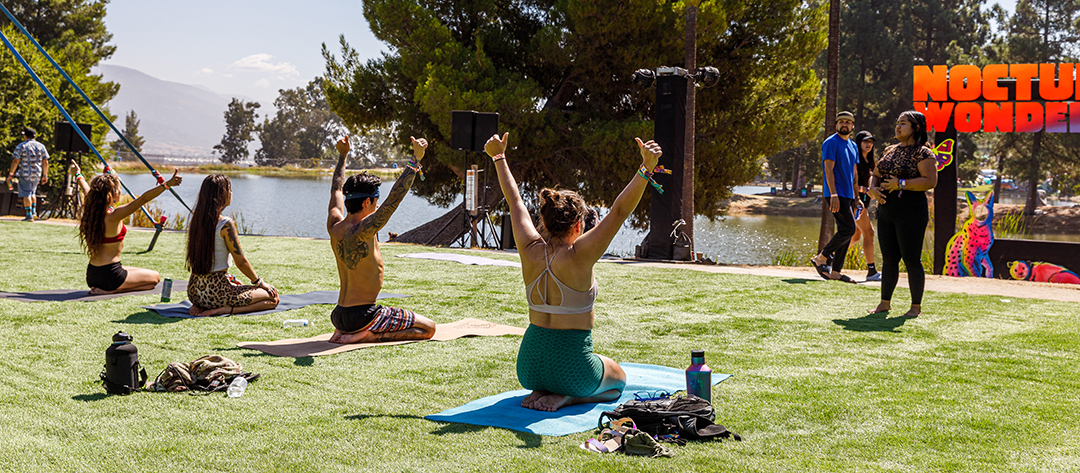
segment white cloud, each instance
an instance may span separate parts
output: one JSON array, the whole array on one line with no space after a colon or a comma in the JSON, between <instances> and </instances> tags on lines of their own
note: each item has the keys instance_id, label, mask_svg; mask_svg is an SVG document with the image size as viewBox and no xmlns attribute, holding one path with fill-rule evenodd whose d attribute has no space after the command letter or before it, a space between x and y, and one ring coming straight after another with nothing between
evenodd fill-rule
<instances>
[{"instance_id":1,"label":"white cloud","mask_svg":"<svg viewBox=\"0 0 1080 473\"><path fill-rule=\"evenodd\" d=\"M272 74L275 79L282 79L300 76L295 66L287 62L272 63L273 55L263 53L250 55L235 62L229 66L229 69L241 71L262 72Z\"/></svg>"},{"instance_id":2,"label":"white cloud","mask_svg":"<svg viewBox=\"0 0 1080 473\"><path fill-rule=\"evenodd\" d=\"M224 74L223 77L228 78L233 78L233 74Z\"/></svg>"},{"instance_id":3,"label":"white cloud","mask_svg":"<svg viewBox=\"0 0 1080 473\"><path fill-rule=\"evenodd\" d=\"M213 70L209 68L205 68L205 67L198 71L198 74L213 74Z\"/></svg>"},{"instance_id":4,"label":"white cloud","mask_svg":"<svg viewBox=\"0 0 1080 473\"><path fill-rule=\"evenodd\" d=\"M261 79L257 81L256 80L255 85L262 88L267 88L271 85L270 84L269 80L265 79Z\"/></svg>"}]
</instances>

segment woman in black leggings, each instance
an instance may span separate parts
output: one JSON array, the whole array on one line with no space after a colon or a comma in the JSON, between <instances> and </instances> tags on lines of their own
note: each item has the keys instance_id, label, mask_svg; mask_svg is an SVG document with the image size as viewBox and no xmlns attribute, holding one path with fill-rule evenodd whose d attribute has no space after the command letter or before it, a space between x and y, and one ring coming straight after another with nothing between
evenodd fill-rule
<instances>
[{"instance_id":1,"label":"woman in black leggings","mask_svg":"<svg viewBox=\"0 0 1080 473\"><path fill-rule=\"evenodd\" d=\"M909 287L911 294L911 307L904 317L918 317L921 313L921 303L925 282L925 276L921 261L922 246L929 216L925 191L934 188L937 182L936 160L933 151L927 145L928 138L925 116L920 112L908 111L901 114L896 123L895 138L901 142L888 147L879 161L870 182L869 194L879 202L878 219L878 237L883 259L882 297L880 303L871 313L888 312L891 308L891 298L899 277L899 263L902 259L907 267Z\"/></svg>"}]
</instances>

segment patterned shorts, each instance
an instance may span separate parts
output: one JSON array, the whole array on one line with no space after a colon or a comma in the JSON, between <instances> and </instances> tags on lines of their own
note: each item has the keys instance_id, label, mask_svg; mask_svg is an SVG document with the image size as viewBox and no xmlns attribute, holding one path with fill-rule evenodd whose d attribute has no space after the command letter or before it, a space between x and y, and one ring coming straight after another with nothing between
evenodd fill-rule
<instances>
[{"instance_id":1,"label":"patterned shorts","mask_svg":"<svg viewBox=\"0 0 1080 473\"><path fill-rule=\"evenodd\" d=\"M189 300L195 305L203 309L214 309L227 306L234 307L242 307L252 304L253 298L253 291L259 287L240 284L235 277L224 271L214 272L215 273L197 275L192 273L188 286L187 292Z\"/></svg>"},{"instance_id":2,"label":"patterned shorts","mask_svg":"<svg viewBox=\"0 0 1080 473\"><path fill-rule=\"evenodd\" d=\"M343 333L352 333L366 330L377 333L394 332L407 329L414 326L416 314L407 310L374 304L350 307L336 306L331 315L331 321L335 328Z\"/></svg>"}]
</instances>

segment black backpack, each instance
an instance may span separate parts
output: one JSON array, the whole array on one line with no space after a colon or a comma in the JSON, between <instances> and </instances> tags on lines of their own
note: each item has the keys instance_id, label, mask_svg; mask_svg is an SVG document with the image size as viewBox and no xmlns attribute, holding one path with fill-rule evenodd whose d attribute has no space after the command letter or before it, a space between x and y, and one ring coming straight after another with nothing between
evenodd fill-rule
<instances>
[{"instance_id":1,"label":"black backpack","mask_svg":"<svg viewBox=\"0 0 1080 473\"><path fill-rule=\"evenodd\" d=\"M715 438L732 438L741 441L741 436L728 430L724 426L713 423L715 416L713 407L710 402L693 395L683 397L641 401L631 400L619 406L614 411L602 412L599 422L603 426L605 418L613 420L629 417L634 421L637 429L658 437L664 440L669 436L676 438L695 440L707 440Z\"/></svg>"}]
</instances>

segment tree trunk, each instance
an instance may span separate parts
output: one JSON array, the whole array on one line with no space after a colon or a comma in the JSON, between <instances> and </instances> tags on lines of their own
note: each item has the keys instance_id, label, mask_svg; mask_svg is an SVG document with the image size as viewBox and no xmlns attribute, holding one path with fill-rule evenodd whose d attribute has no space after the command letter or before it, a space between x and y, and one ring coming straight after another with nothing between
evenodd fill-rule
<instances>
[{"instance_id":1,"label":"tree trunk","mask_svg":"<svg viewBox=\"0 0 1080 473\"><path fill-rule=\"evenodd\" d=\"M1029 159L1028 180L1028 194L1024 210L1024 215L1029 216L1035 215L1035 210L1038 205L1038 185L1041 179L1039 161L1042 150L1042 139L1044 131L1039 131L1033 136L1032 151Z\"/></svg>"},{"instance_id":2,"label":"tree trunk","mask_svg":"<svg viewBox=\"0 0 1080 473\"><path fill-rule=\"evenodd\" d=\"M827 82L825 124L825 137L830 136L835 128L835 118L837 111L837 87L839 60L840 0L830 0L829 19L828 47ZM821 213L821 222L819 234L818 250L823 249L833 234L833 223L829 200L822 198Z\"/></svg>"}]
</instances>

